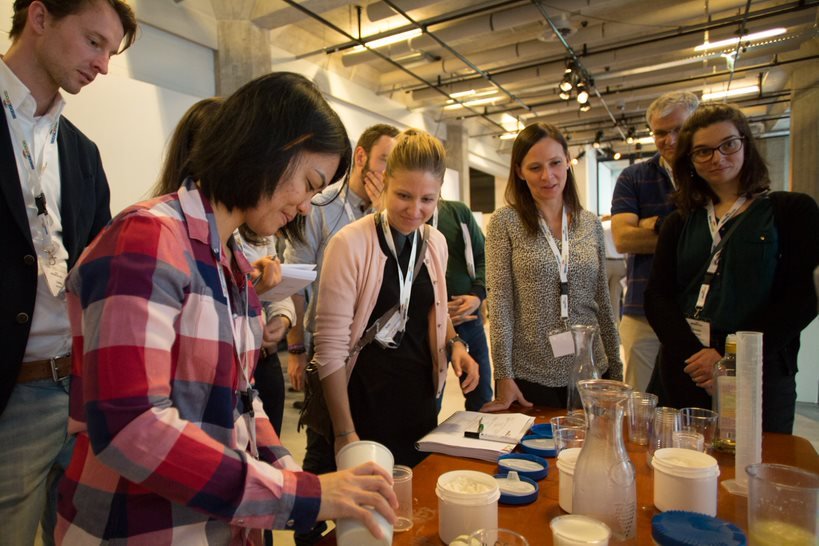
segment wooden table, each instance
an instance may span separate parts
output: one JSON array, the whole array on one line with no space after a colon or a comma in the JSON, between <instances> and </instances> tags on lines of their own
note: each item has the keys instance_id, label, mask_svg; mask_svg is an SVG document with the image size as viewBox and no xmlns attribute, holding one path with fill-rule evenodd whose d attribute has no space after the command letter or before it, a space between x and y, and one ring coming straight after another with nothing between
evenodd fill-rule
<instances>
[{"instance_id":1,"label":"wooden table","mask_svg":"<svg viewBox=\"0 0 819 546\"><path fill-rule=\"evenodd\" d=\"M432 454L414 468L413 485L414 509L414 525L410 531L394 535L393 544L397 546L418 545L443 545L438 535L438 500L435 493L436 481L441 474L454 470L474 470L490 474L496 474L497 465L493 463L438 454ZM540 490L538 501L526 506L498 506L498 526L519 532L527 538L531 546L553 545L548 521L565 513L558 505L558 473L554 459L549 459L550 467L548 476L539 482ZM637 493L637 537L622 544L651 544L651 518L660 512L653 506L653 474L646 462L646 447L626 443L627 449L636 471ZM819 457L811 444L804 438L789 435L765 433L763 437L763 462L786 464L819 473ZM720 484L718 488L718 517L734 523L747 532L747 499L729 494ZM720 482L734 477L734 458L732 454L715 453L720 469ZM524 412L536 417L536 422L547 422L550 417L566 412L548 408L535 408ZM335 544L334 533L329 533L319 544L326 546Z\"/></svg>"}]
</instances>

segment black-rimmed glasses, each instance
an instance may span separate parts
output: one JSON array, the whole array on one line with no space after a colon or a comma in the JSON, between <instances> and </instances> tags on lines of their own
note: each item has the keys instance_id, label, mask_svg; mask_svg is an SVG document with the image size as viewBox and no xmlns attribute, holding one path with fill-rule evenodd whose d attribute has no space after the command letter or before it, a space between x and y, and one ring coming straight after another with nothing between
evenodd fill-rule
<instances>
[{"instance_id":1,"label":"black-rimmed glasses","mask_svg":"<svg viewBox=\"0 0 819 546\"><path fill-rule=\"evenodd\" d=\"M716 147L702 147L694 149L691 153L690 156L693 162L698 163L704 163L711 160L715 151L719 151L724 156L732 155L742 150L744 137L738 136L726 140Z\"/></svg>"}]
</instances>

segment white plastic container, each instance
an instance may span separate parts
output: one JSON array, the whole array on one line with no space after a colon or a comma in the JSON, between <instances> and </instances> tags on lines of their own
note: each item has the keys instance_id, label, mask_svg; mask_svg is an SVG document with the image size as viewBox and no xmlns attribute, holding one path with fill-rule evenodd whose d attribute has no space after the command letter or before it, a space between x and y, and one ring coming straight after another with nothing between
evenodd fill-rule
<instances>
[{"instance_id":1,"label":"white plastic container","mask_svg":"<svg viewBox=\"0 0 819 546\"><path fill-rule=\"evenodd\" d=\"M461 535L469 535L481 528L498 528L498 502L500 492L495 478L487 473L465 470L447 472L439 476L436 487L436 494L438 498L439 537L447 545Z\"/></svg>"},{"instance_id":2,"label":"white plastic container","mask_svg":"<svg viewBox=\"0 0 819 546\"><path fill-rule=\"evenodd\" d=\"M336 538L338 546L388 546L392 544L393 532L393 526L376 511L370 508L379 527L384 535L383 539L376 539L361 521L350 518L341 518L336 521ZM394 458L389 449L379 443L371 441L359 441L345 445L336 456L337 469L342 470L352 468L369 461L373 461L386 470L388 474L393 475Z\"/></svg>"},{"instance_id":3,"label":"white plastic container","mask_svg":"<svg viewBox=\"0 0 819 546\"><path fill-rule=\"evenodd\" d=\"M611 535L611 529L604 523L591 517L580 515L562 515L551 520L550 524L554 546L608 546Z\"/></svg>"},{"instance_id":4,"label":"white plastic container","mask_svg":"<svg viewBox=\"0 0 819 546\"><path fill-rule=\"evenodd\" d=\"M659 511L680 510L716 516L717 508L717 491L719 471L718 463L714 457L694 450L677 448L664 448L656 451L653 458L654 478L654 504Z\"/></svg>"},{"instance_id":5,"label":"white plastic container","mask_svg":"<svg viewBox=\"0 0 819 546\"><path fill-rule=\"evenodd\" d=\"M572 513L573 479L575 466L579 453L582 448L568 448L561 451L558 456L556 465L559 472L559 505L565 512Z\"/></svg>"}]
</instances>

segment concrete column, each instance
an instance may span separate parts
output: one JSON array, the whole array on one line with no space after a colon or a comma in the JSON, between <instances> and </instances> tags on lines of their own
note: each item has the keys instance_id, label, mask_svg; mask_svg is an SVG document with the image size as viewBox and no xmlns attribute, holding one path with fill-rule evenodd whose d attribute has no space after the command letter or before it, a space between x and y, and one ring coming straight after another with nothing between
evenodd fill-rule
<instances>
[{"instance_id":1,"label":"concrete column","mask_svg":"<svg viewBox=\"0 0 819 546\"><path fill-rule=\"evenodd\" d=\"M468 132L461 122L447 123L447 138L445 144L447 155L447 167L459 172L461 202L462 201L469 206L470 202L469 154L469 137Z\"/></svg>"},{"instance_id":2,"label":"concrete column","mask_svg":"<svg viewBox=\"0 0 819 546\"><path fill-rule=\"evenodd\" d=\"M216 93L222 96L227 96L252 79L270 72L272 63L267 30L260 28L249 20L255 1L251 0L210 0L217 20L217 34L218 48L216 56Z\"/></svg>"},{"instance_id":3,"label":"concrete column","mask_svg":"<svg viewBox=\"0 0 819 546\"><path fill-rule=\"evenodd\" d=\"M792 70L791 125L791 185L790 190L809 194L819 201L819 162L817 162L816 153L819 148L819 59L800 63ZM802 45L799 51L800 56L814 55L819 53L819 41L811 40Z\"/></svg>"},{"instance_id":4,"label":"concrete column","mask_svg":"<svg viewBox=\"0 0 819 546\"><path fill-rule=\"evenodd\" d=\"M772 190L777 191L787 190L789 187L788 181L789 175L789 165L790 157L789 138L785 136L760 139L756 139L757 147L768 167Z\"/></svg>"}]
</instances>

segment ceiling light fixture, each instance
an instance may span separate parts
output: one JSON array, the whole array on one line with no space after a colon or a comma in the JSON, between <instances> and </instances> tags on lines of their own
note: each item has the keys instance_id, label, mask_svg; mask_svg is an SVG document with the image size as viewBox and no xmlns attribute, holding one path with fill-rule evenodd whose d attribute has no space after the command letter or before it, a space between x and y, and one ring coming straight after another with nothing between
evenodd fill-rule
<instances>
[{"instance_id":1,"label":"ceiling light fixture","mask_svg":"<svg viewBox=\"0 0 819 546\"><path fill-rule=\"evenodd\" d=\"M577 85L577 95L576 99L579 104L585 104L589 101L589 96L588 87L586 83L581 81Z\"/></svg>"},{"instance_id":2,"label":"ceiling light fixture","mask_svg":"<svg viewBox=\"0 0 819 546\"><path fill-rule=\"evenodd\" d=\"M587 102L585 104L581 104L579 108L579 111L582 112L586 112L590 110L591 108L591 104Z\"/></svg>"},{"instance_id":3,"label":"ceiling light fixture","mask_svg":"<svg viewBox=\"0 0 819 546\"><path fill-rule=\"evenodd\" d=\"M633 127L629 127L627 131L626 142L631 145L634 141L634 137L635 131Z\"/></svg>"},{"instance_id":4,"label":"ceiling light fixture","mask_svg":"<svg viewBox=\"0 0 819 546\"><path fill-rule=\"evenodd\" d=\"M599 149L601 145L601 141L603 137L603 131L599 131L595 134L595 138L594 141L592 145L594 149Z\"/></svg>"},{"instance_id":5,"label":"ceiling light fixture","mask_svg":"<svg viewBox=\"0 0 819 546\"><path fill-rule=\"evenodd\" d=\"M713 49L717 49L734 45L741 41L744 42L750 42L781 35L786 33L787 29L783 27L775 28L746 35L743 37L735 37L715 42L706 42L694 48L695 51L707 51Z\"/></svg>"},{"instance_id":6,"label":"ceiling light fixture","mask_svg":"<svg viewBox=\"0 0 819 546\"><path fill-rule=\"evenodd\" d=\"M365 41L365 46L372 48L377 48L411 39L422 35L423 31L417 28L391 36L370 41ZM365 51L366 47L359 45L352 49L351 52L361 51Z\"/></svg>"},{"instance_id":7,"label":"ceiling light fixture","mask_svg":"<svg viewBox=\"0 0 819 546\"><path fill-rule=\"evenodd\" d=\"M615 160L617 160L621 159L622 156L620 152L615 152L613 156L614 161Z\"/></svg>"},{"instance_id":8,"label":"ceiling light fixture","mask_svg":"<svg viewBox=\"0 0 819 546\"><path fill-rule=\"evenodd\" d=\"M751 86L743 87L729 90L707 93L703 93L702 98L702 102L748 94L758 93L760 89L758 85L753 85Z\"/></svg>"},{"instance_id":9,"label":"ceiling light fixture","mask_svg":"<svg viewBox=\"0 0 819 546\"><path fill-rule=\"evenodd\" d=\"M571 93L568 91L563 91L561 90L559 94L559 98L562 100L569 100L571 97Z\"/></svg>"}]
</instances>

